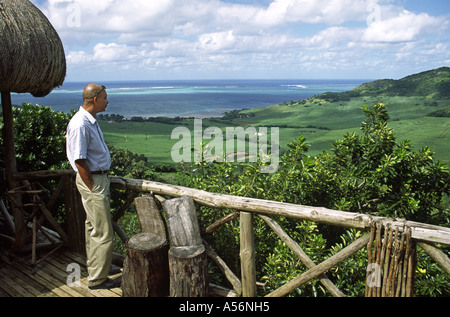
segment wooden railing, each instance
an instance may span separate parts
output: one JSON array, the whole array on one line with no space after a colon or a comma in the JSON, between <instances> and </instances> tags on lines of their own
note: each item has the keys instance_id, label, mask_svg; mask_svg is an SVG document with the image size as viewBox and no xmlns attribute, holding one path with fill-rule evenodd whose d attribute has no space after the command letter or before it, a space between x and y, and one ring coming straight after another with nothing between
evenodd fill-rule
<instances>
[{"instance_id":1,"label":"wooden railing","mask_svg":"<svg viewBox=\"0 0 450 317\"><path fill-rule=\"evenodd\" d=\"M294 290L312 279L317 278L333 296L346 296L323 274L366 246L370 246L373 241L376 227L389 228L399 234L408 234L408 238L416 243L441 267L450 275L450 260L446 254L437 248L434 244L441 244L450 245L450 228L409 221L402 219L390 218L333 210L325 208L307 206L206 192L206 191L156 182L111 176L111 187L130 192L125 204L113 214L113 225L116 232L125 243L129 238L117 223L120 218L139 195L150 195L160 200L177 197L191 197L197 204L219 209L228 209L236 211L206 227L206 232L214 230L219 226L240 216L240 237L241 279L237 277L227 265L209 246L205 240L205 245L209 259L223 272L234 289L220 293L225 296L257 296L256 288L255 249L253 238L253 217L256 215L262 218L267 224L298 257L307 266L309 270L267 295L279 297L288 295ZM361 237L336 254L319 264L314 263L295 241L291 239L276 221L272 217L279 216L348 228L353 228L365 232ZM73 180L74 174L70 171L42 171L44 172L22 173L16 178L23 179L61 178L62 187L66 198L67 234L70 238L70 247L77 251L84 252L83 210ZM224 290L216 286L216 290Z\"/></svg>"}]
</instances>

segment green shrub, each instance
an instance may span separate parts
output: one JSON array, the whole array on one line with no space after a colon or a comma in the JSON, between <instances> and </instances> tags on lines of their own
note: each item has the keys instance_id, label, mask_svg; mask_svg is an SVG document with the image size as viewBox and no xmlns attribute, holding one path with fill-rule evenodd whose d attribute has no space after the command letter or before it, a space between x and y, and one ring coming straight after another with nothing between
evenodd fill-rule
<instances>
[{"instance_id":1,"label":"green shrub","mask_svg":"<svg viewBox=\"0 0 450 317\"><path fill-rule=\"evenodd\" d=\"M289 143L289 150L281 157L278 171L273 174L260 174L261 163L212 163L202 162L194 164L191 170L185 170L184 185L213 192L299 204L324 207L340 210L390 217L399 217L421 222L446 226L450 224L448 212L444 211L442 201L449 193L450 172L446 165L433 159L434 153L427 147L415 151L410 141L397 142L393 130L387 126L389 117L386 107L378 102L371 108L365 105L362 109L366 117L361 126L362 134L348 133L344 138L333 143L330 151L311 158L307 153L309 146L303 136ZM256 217L254 222L257 273L257 280L266 282L263 293L270 292L304 271L304 267L262 220ZM312 257L315 263L319 263L348 245L362 233L327 225L317 225L302 221L282 218L276 219L287 233ZM363 249L338 267L329 272L334 281L346 294L353 296L363 296L368 254ZM239 273L238 220L228 224L209 240L210 245ZM320 296L329 295L316 280L294 291L292 296ZM204 227L231 211L219 211L208 208L200 208L199 219ZM439 289L436 294L449 294L448 287L444 285L445 275L442 271L432 270ZM428 276L418 274L418 288L425 287ZM433 266L429 257L423 257L420 265ZM417 294L425 293L422 288Z\"/></svg>"}]
</instances>

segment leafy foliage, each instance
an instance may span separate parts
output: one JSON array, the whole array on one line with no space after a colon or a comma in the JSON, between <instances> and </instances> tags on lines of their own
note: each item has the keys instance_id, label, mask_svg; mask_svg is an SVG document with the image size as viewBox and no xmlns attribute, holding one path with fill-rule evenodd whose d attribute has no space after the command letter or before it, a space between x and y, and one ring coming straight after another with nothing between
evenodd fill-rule
<instances>
[{"instance_id":1,"label":"leafy foliage","mask_svg":"<svg viewBox=\"0 0 450 317\"><path fill-rule=\"evenodd\" d=\"M427 116L434 117L450 117L450 106L446 106L448 107L441 108L433 111L428 114Z\"/></svg>"},{"instance_id":2,"label":"leafy foliage","mask_svg":"<svg viewBox=\"0 0 450 317\"><path fill-rule=\"evenodd\" d=\"M46 170L67 167L65 149L65 135L66 127L73 114L57 112L52 111L50 107L35 105L25 103L20 107L13 107L13 114L14 134L15 140L17 164L19 171L26 172L40 170ZM0 148L3 150L3 143Z\"/></svg>"},{"instance_id":3,"label":"leafy foliage","mask_svg":"<svg viewBox=\"0 0 450 317\"><path fill-rule=\"evenodd\" d=\"M448 211L443 212L442 199L449 194L449 171L447 166L433 159L434 153L427 147L414 151L410 141L397 142L393 130L388 127L388 115L385 105L378 103L371 108L365 105L362 109L366 117L362 124L360 134L348 133L344 138L333 143L331 152L324 152L316 157L307 156L308 144L303 136L289 143L289 150L281 158L278 172L273 174L260 174L261 161L255 164L216 163L201 162L194 165L192 170L185 170L184 185L214 192L307 205L327 207L334 209L392 217L400 217L412 220L446 226L450 224ZM269 292L306 269L288 248L256 218L255 223L255 241L258 254L257 261L258 279L266 281L265 291ZM277 220L288 234L318 263L351 243L358 236L355 231L281 218ZM367 255L364 250L360 252L330 274L349 295L362 295L364 291L364 280ZM220 254L229 263L238 263L238 222L228 224L211 238L209 242ZM305 296L320 296L327 293L316 281L290 295ZM200 214L201 224L207 225L223 216L227 212L201 208ZM449 287L444 287L440 292L449 293ZM237 264L235 270L240 271Z\"/></svg>"}]
</instances>

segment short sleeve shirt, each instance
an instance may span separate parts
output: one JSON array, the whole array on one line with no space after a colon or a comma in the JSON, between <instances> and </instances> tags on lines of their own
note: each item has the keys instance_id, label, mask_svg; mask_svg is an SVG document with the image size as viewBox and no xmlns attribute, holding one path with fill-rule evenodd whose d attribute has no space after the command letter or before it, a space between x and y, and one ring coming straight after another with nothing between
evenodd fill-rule
<instances>
[{"instance_id":1,"label":"short sleeve shirt","mask_svg":"<svg viewBox=\"0 0 450 317\"><path fill-rule=\"evenodd\" d=\"M108 171L111 165L111 159L109 150L104 140L103 134L98 123L97 119L82 107L80 109L73 117L69 123L66 133L66 147L67 157L73 169L78 172L75 161L82 159L86 160L87 165L90 171Z\"/></svg>"}]
</instances>

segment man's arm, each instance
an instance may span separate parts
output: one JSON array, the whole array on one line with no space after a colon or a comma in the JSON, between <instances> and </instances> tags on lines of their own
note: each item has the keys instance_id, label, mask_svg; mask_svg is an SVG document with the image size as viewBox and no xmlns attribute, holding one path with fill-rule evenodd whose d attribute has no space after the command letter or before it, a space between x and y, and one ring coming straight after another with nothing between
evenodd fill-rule
<instances>
[{"instance_id":1,"label":"man's arm","mask_svg":"<svg viewBox=\"0 0 450 317\"><path fill-rule=\"evenodd\" d=\"M88 167L85 159L81 159L74 162L78 170L78 172L81 178L87 187L92 191L94 184L94 182L90 171Z\"/></svg>"}]
</instances>

